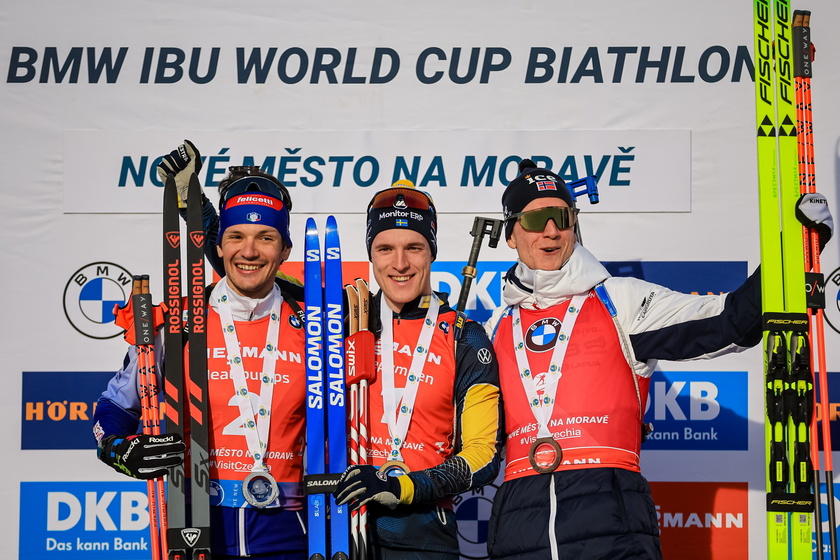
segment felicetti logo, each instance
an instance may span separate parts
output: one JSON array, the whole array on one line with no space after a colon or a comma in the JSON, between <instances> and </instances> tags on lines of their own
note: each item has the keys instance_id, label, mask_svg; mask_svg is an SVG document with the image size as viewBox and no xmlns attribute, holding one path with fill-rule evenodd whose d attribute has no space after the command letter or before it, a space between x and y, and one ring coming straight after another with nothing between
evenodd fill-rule
<instances>
[{"instance_id":1,"label":"felicetti logo","mask_svg":"<svg viewBox=\"0 0 840 560\"><path fill-rule=\"evenodd\" d=\"M73 273L66 283L63 298L63 304L66 317L73 327L83 335L96 339L109 339L121 334L123 330L115 325L113 311L115 305L122 305L130 295L132 277L130 272L121 266L111 262L95 262L84 266Z\"/></svg>"}]
</instances>

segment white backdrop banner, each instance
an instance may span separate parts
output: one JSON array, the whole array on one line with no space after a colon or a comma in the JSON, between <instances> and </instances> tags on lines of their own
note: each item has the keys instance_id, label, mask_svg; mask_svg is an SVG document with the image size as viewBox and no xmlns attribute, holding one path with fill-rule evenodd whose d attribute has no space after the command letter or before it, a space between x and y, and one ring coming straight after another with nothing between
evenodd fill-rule
<instances>
[{"instance_id":1,"label":"white backdrop banner","mask_svg":"<svg viewBox=\"0 0 840 560\"><path fill-rule=\"evenodd\" d=\"M752 1L592 0L585 2L470 0L455 3L433 0L410 6L385 0L316 2L206 0L113 2L7 2L0 10L0 170L0 236L3 364L0 498L6 538L0 540L0 557L33 560L121 560L149 558L143 485L112 472L94 458L91 414L108 378L120 366L126 346L109 312L124 297L131 274L150 274L153 295L162 300L161 184L155 173L156 162L185 139L195 141L205 161L200 177L211 200L217 200L215 188L229 165L258 164L287 183L294 199L291 230L296 244L284 271L300 275L304 220L337 215L347 275L370 278L364 239L364 211L373 193L405 177L433 196L439 208L439 252L432 283L457 299L474 216L501 217L500 197L525 156L571 180L597 174L601 202L581 202L583 243L617 275L630 274L685 292L718 293L735 289L759 263ZM763 356L759 348L705 362L662 363L652 379L648 418L658 429L642 449L642 470L653 486L666 558L759 560L766 557ZM818 0L792 8L809 10L816 55L812 84L817 189L827 196L836 217L840 168L840 110L837 106L840 4L833 0ZM495 248L484 247L466 310L480 321L501 303L502 278L517 256L503 241ZM463 558L485 557L489 511L496 484L457 499ZM840 242L831 241L821 259L829 280L826 339L829 380L840 370ZM834 421L840 408L839 379L828 390L830 409L818 414Z\"/></svg>"}]
</instances>

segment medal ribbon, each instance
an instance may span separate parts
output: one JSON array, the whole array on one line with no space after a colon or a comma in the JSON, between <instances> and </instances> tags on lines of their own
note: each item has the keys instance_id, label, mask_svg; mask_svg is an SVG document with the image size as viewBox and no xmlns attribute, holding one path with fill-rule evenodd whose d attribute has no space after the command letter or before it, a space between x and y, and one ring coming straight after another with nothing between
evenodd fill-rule
<instances>
[{"instance_id":1,"label":"medal ribbon","mask_svg":"<svg viewBox=\"0 0 840 560\"><path fill-rule=\"evenodd\" d=\"M382 389L384 412L391 439L391 449L388 460L402 461L401 449L411 420L414 405L436 325L440 306L440 302L435 294L431 294L428 308L422 329L415 347L402 398L398 409L396 399L394 359L393 314L383 297L380 307L380 317L382 328L380 339Z\"/></svg>"},{"instance_id":2,"label":"medal ribbon","mask_svg":"<svg viewBox=\"0 0 840 560\"><path fill-rule=\"evenodd\" d=\"M278 358L276 343L280 329L280 315L282 298L273 288L271 295L274 299L269 319L263 362L260 390L258 398L258 408L255 412L249 393L238 339L232 314L230 301L231 297L225 278L219 282L219 295L217 299L217 307L221 319L231 377L234 385L235 395L241 418L246 419L242 426L249 450L254 460L252 472L269 472L264 463L265 452L267 448L272 401L275 378L276 362Z\"/></svg>"},{"instance_id":3,"label":"medal ribbon","mask_svg":"<svg viewBox=\"0 0 840 560\"><path fill-rule=\"evenodd\" d=\"M522 384L529 401L530 409L539 427L537 438L552 438L549 423L553 411L557 389L562 372L562 366L575 322L589 294L576 294L572 299L567 309L560 326L548 370L545 375L544 391L541 398L537 391L534 375L530 367L524 341L519 305L513 307L513 333L515 354Z\"/></svg>"}]
</instances>

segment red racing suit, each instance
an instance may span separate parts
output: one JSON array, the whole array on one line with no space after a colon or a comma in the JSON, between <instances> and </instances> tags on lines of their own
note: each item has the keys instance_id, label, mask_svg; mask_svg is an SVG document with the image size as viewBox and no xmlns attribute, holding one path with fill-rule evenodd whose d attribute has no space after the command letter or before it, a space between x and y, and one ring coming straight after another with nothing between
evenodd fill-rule
<instances>
[{"instance_id":1,"label":"red racing suit","mask_svg":"<svg viewBox=\"0 0 840 560\"><path fill-rule=\"evenodd\" d=\"M756 345L761 339L760 282L757 272L733 293L703 296L684 294L634 278L615 278L583 247L578 244L568 262L558 271L535 271L518 262L507 274L503 291L506 307L497 311L488 323L499 362L507 438L505 480L494 499L488 537L490 558L512 560L608 558L661 558L656 512L648 484L639 470L642 420L651 376L658 360L704 359ZM522 328L524 347L536 381L545 372L558 338L568 336L568 347L561 368L549 429L564 454L555 472L541 474L532 469L527 453L537 433L535 417L527 402L514 349L513 328ZM562 325L572 295L587 294L571 333L562 332ZM519 306L521 326L512 325L512 306Z\"/></svg>"},{"instance_id":2,"label":"red racing suit","mask_svg":"<svg viewBox=\"0 0 840 560\"><path fill-rule=\"evenodd\" d=\"M210 457L212 553L233 556L272 553L300 553L301 558L307 557L303 507L302 474L303 467L305 402L304 330L296 312L287 301L282 301L279 337L277 341L278 354L266 464L279 486L279 498L264 509L251 507L242 496L241 483L250 472L253 462L241 429L243 420L234 398L234 388L226 358L226 350L218 312L210 305L207 312L208 402L211 414L209 444ZM99 400L94 417L95 433L101 437L137 432L140 414L140 404L136 352L133 346L129 351L122 369L118 371ZM249 390L258 391L263 360L261 353L265 347L270 301L262 300L250 309L234 307L234 319ZM163 377L162 351L157 351L158 375ZM282 297L276 287L274 297ZM249 305L249 301L240 301L240 305ZM162 348L159 338L155 346Z\"/></svg>"},{"instance_id":3,"label":"red racing suit","mask_svg":"<svg viewBox=\"0 0 840 560\"><path fill-rule=\"evenodd\" d=\"M446 304L445 295L437 294L443 300L415 402L414 410L402 450L402 458L410 470L409 477L414 486L409 501L390 510L372 502L368 505L371 520L373 546L412 551L447 553L458 558L458 545L452 499L455 495L491 482L497 475L500 461L501 417L497 365L490 342L481 326L469 320L459 341L454 340L455 312ZM428 309L428 295L404 306L402 312L393 316L394 356L394 386L399 396L406 384L406 374ZM377 343L377 377L370 385L370 417L368 455L371 464L381 467L391 449L382 396L381 353ZM371 316L378 318L381 293L373 301ZM378 319L372 325L377 331Z\"/></svg>"}]
</instances>

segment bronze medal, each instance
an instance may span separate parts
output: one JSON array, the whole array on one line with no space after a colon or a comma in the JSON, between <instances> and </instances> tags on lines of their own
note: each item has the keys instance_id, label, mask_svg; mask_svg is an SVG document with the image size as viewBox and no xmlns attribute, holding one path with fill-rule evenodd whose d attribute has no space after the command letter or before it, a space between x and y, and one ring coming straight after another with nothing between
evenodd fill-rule
<instances>
[{"instance_id":1,"label":"bronze medal","mask_svg":"<svg viewBox=\"0 0 840 560\"><path fill-rule=\"evenodd\" d=\"M535 471L542 474L554 472L559 465L562 459L562 450L559 444L551 437L542 437L533 442L530 448L528 456L531 465Z\"/></svg>"},{"instance_id":2,"label":"bronze medal","mask_svg":"<svg viewBox=\"0 0 840 560\"><path fill-rule=\"evenodd\" d=\"M410 473L409 467L404 463L400 461L391 460L393 461L388 461L381 466L380 469L387 476L398 476Z\"/></svg>"}]
</instances>

